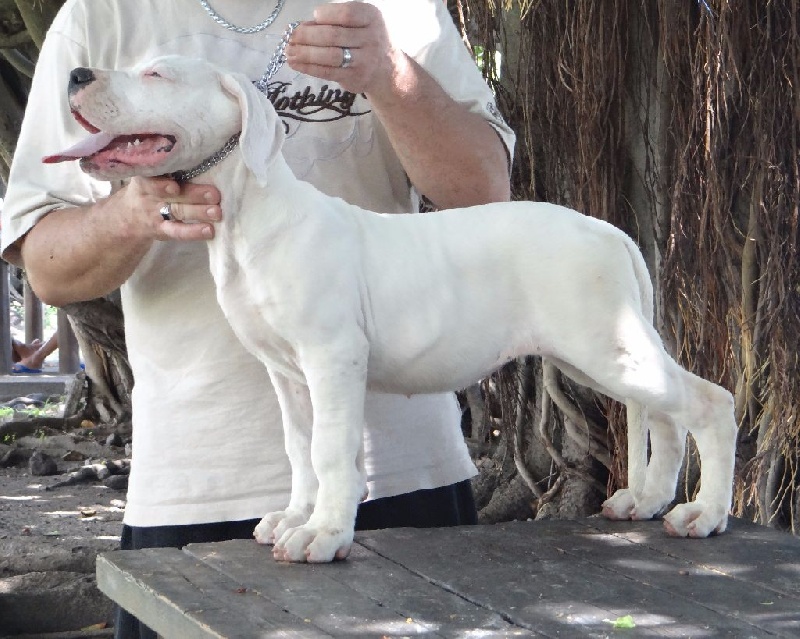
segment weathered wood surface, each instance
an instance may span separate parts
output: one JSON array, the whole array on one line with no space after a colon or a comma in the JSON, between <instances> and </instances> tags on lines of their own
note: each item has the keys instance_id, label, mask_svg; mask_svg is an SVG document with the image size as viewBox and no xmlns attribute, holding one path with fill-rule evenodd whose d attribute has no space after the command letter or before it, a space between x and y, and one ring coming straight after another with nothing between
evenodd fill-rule
<instances>
[{"instance_id":1,"label":"weathered wood surface","mask_svg":"<svg viewBox=\"0 0 800 639\"><path fill-rule=\"evenodd\" d=\"M446 529L401 529L360 533L349 560L328 565L293 565L273 562L269 549L248 541L190 545L182 551L167 549L110 552L97 559L99 588L168 638L411 637L730 637L735 638L800 637L800 540L787 534L734 520L725 535L705 540L672 539L665 535L659 522L616 523L594 518L578 521L534 522ZM612 622L629 614L634 619L634 629L615 628Z\"/></svg>"}]
</instances>

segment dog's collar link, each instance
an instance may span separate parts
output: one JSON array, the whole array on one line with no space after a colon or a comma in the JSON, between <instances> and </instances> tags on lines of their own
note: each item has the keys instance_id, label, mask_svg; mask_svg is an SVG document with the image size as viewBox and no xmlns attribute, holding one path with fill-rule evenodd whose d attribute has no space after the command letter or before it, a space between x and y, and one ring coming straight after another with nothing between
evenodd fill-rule
<instances>
[{"instance_id":1,"label":"dog's collar link","mask_svg":"<svg viewBox=\"0 0 800 639\"><path fill-rule=\"evenodd\" d=\"M223 161L237 146L240 138L240 133L235 133L225 144L221 149L192 169L170 173L164 176L172 179L180 183L186 182L206 172Z\"/></svg>"},{"instance_id":2,"label":"dog's collar link","mask_svg":"<svg viewBox=\"0 0 800 639\"><path fill-rule=\"evenodd\" d=\"M251 34L260 32L269 27L275 20L282 9L286 0L277 0L277 4L271 13L265 20L258 24L251 27L240 27L228 21L219 14L212 8L207 0L198 0L211 19L221 26L231 31L242 34Z\"/></svg>"}]
</instances>

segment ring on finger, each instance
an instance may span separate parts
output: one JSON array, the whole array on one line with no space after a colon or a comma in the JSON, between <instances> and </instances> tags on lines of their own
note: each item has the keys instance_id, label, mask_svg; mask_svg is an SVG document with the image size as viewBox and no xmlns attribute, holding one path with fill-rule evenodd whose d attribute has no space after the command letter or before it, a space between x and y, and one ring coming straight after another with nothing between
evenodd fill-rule
<instances>
[{"instance_id":1,"label":"ring on finger","mask_svg":"<svg viewBox=\"0 0 800 639\"><path fill-rule=\"evenodd\" d=\"M351 65L353 58L352 52L349 47L341 47L342 53L342 60L339 68L347 68Z\"/></svg>"},{"instance_id":2,"label":"ring on finger","mask_svg":"<svg viewBox=\"0 0 800 639\"><path fill-rule=\"evenodd\" d=\"M160 215L164 221L172 221L175 219L172 213L171 203L165 203L159 210Z\"/></svg>"}]
</instances>

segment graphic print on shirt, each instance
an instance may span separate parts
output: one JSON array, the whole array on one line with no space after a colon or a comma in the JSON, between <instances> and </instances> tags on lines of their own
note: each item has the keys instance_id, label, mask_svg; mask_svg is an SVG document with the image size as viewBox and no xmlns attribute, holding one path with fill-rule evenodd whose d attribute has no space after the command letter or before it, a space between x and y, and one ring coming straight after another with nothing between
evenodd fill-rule
<instances>
[{"instance_id":1,"label":"graphic print on shirt","mask_svg":"<svg viewBox=\"0 0 800 639\"><path fill-rule=\"evenodd\" d=\"M284 157L299 179L303 179L313 168L316 163L334 160L347 152L363 157L370 153L374 144L374 134L371 110L365 96L347 91L334 83L299 74L290 81L275 79L268 84L266 94L284 123L287 139L293 139L293 143L284 146Z\"/></svg>"}]
</instances>

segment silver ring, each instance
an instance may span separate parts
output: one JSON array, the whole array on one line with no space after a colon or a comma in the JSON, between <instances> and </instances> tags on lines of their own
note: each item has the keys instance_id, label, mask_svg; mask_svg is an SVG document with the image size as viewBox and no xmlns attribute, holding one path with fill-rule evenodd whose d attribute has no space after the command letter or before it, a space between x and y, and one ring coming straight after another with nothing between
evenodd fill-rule
<instances>
[{"instance_id":1,"label":"silver ring","mask_svg":"<svg viewBox=\"0 0 800 639\"><path fill-rule=\"evenodd\" d=\"M159 212L162 217L164 221L170 221L174 220L172 213L171 207L171 203L165 203L159 210Z\"/></svg>"},{"instance_id":2,"label":"silver ring","mask_svg":"<svg viewBox=\"0 0 800 639\"><path fill-rule=\"evenodd\" d=\"M347 68L351 65L353 57L350 48L346 47L341 47L342 51L342 61L339 68Z\"/></svg>"}]
</instances>

